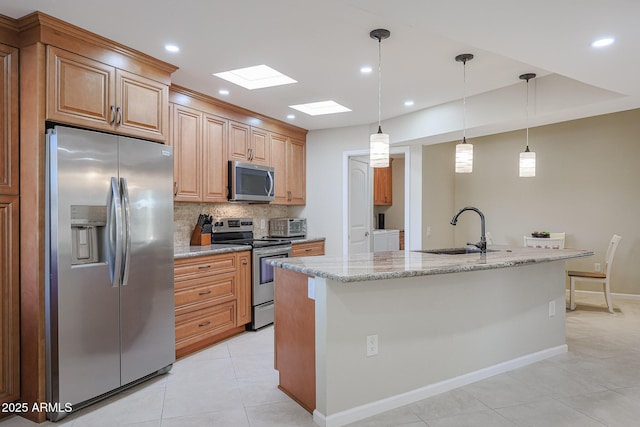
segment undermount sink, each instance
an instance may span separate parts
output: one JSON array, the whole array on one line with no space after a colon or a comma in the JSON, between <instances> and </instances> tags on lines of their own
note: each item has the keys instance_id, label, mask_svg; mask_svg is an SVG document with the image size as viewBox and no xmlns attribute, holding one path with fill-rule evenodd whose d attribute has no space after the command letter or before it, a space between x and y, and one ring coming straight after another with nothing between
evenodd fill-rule
<instances>
[{"instance_id":1,"label":"undermount sink","mask_svg":"<svg viewBox=\"0 0 640 427\"><path fill-rule=\"evenodd\" d=\"M425 253L447 255L455 255L473 253L481 253L480 249L476 248L468 247L464 247L460 248L456 248L436 249L418 250L413 252L418 252ZM486 252L495 252L499 250L493 249L487 249Z\"/></svg>"}]
</instances>

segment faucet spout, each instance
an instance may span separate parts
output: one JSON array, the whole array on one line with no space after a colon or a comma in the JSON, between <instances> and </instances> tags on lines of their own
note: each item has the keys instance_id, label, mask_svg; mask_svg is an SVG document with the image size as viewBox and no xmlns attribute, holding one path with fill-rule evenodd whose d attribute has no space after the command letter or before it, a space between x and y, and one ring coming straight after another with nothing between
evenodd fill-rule
<instances>
[{"instance_id":1,"label":"faucet spout","mask_svg":"<svg viewBox=\"0 0 640 427\"><path fill-rule=\"evenodd\" d=\"M455 214L450 223L450 224L454 226L457 224L458 218L463 212L468 211L473 211L477 213L480 217L481 221L481 236L480 241L474 245L479 248L482 254L486 254L486 240L485 223L485 219L484 214L477 208L472 206L468 206L461 209Z\"/></svg>"}]
</instances>

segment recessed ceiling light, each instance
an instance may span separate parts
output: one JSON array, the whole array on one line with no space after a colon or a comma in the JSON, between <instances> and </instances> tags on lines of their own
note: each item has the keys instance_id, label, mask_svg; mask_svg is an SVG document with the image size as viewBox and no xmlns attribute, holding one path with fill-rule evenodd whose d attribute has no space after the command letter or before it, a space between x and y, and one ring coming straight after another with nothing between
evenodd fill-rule
<instances>
[{"instance_id":1,"label":"recessed ceiling light","mask_svg":"<svg viewBox=\"0 0 640 427\"><path fill-rule=\"evenodd\" d=\"M408 107L414 105L414 101L412 100L408 100L404 102L404 105Z\"/></svg>"},{"instance_id":2,"label":"recessed ceiling light","mask_svg":"<svg viewBox=\"0 0 640 427\"><path fill-rule=\"evenodd\" d=\"M360 70L361 73L366 74L371 73L373 70L371 66L362 66Z\"/></svg>"},{"instance_id":3,"label":"recessed ceiling light","mask_svg":"<svg viewBox=\"0 0 640 427\"><path fill-rule=\"evenodd\" d=\"M287 119L291 119L289 120L295 119L295 115L293 114L288 114L287 117Z\"/></svg>"},{"instance_id":4,"label":"recessed ceiling light","mask_svg":"<svg viewBox=\"0 0 640 427\"><path fill-rule=\"evenodd\" d=\"M330 114L336 113L347 112L352 110L339 104L334 101L330 100L328 101L324 101L304 104L292 105L290 107L307 114L312 116Z\"/></svg>"},{"instance_id":5,"label":"recessed ceiling light","mask_svg":"<svg viewBox=\"0 0 640 427\"><path fill-rule=\"evenodd\" d=\"M610 45L614 43L615 39L611 37L605 37L607 38L602 38L594 41L591 45L593 47L597 47L595 48L601 47L605 47Z\"/></svg>"},{"instance_id":6,"label":"recessed ceiling light","mask_svg":"<svg viewBox=\"0 0 640 427\"><path fill-rule=\"evenodd\" d=\"M221 89L217 92L221 95L229 95L230 91L225 89Z\"/></svg>"},{"instance_id":7,"label":"recessed ceiling light","mask_svg":"<svg viewBox=\"0 0 640 427\"><path fill-rule=\"evenodd\" d=\"M176 53L180 51L179 47L175 45L170 44L166 44L168 45L165 45L165 50L167 50L169 52Z\"/></svg>"},{"instance_id":8,"label":"recessed ceiling light","mask_svg":"<svg viewBox=\"0 0 640 427\"><path fill-rule=\"evenodd\" d=\"M297 83L297 81L283 74L272 68L265 65L259 65L250 67L223 72L213 74L213 75L250 90L288 84Z\"/></svg>"}]
</instances>

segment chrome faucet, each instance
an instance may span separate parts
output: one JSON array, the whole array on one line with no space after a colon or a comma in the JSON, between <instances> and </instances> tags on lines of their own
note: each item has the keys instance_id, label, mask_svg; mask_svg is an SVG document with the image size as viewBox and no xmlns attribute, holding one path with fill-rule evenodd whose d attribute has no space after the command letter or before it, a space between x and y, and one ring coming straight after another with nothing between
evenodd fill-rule
<instances>
[{"instance_id":1,"label":"chrome faucet","mask_svg":"<svg viewBox=\"0 0 640 427\"><path fill-rule=\"evenodd\" d=\"M485 218L482 212L478 209L472 206L468 206L461 209L455 214L450 223L451 225L455 226L459 217L462 212L469 210L474 211L479 214L481 221L481 237L480 242L476 243L468 243L466 244L475 246L481 250L481 254L486 254L486 243L485 222Z\"/></svg>"}]
</instances>

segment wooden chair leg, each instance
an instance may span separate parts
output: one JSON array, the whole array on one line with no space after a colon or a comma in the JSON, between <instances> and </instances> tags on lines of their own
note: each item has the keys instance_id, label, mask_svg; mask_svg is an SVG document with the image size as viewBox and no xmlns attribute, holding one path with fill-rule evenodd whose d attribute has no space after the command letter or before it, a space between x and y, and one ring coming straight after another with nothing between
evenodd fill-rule
<instances>
[{"instance_id":1,"label":"wooden chair leg","mask_svg":"<svg viewBox=\"0 0 640 427\"><path fill-rule=\"evenodd\" d=\"M610 290L609 281L605 280L604 284L603 282L603 287L605 296L606 304L607 302L608 311L613 314L614 313L612 299Z\"/></svg>"},{"instance_id":2,"label":"wooden chair leg","mask_svg":"<svg viewBox=\"0 0 640 427\"><path fill-rule=\"evenodd\" d=\"M576 309L575 298L575 278L571 276L570 281L570 310L574 310Z\"/></svg>"}]
</instances>

